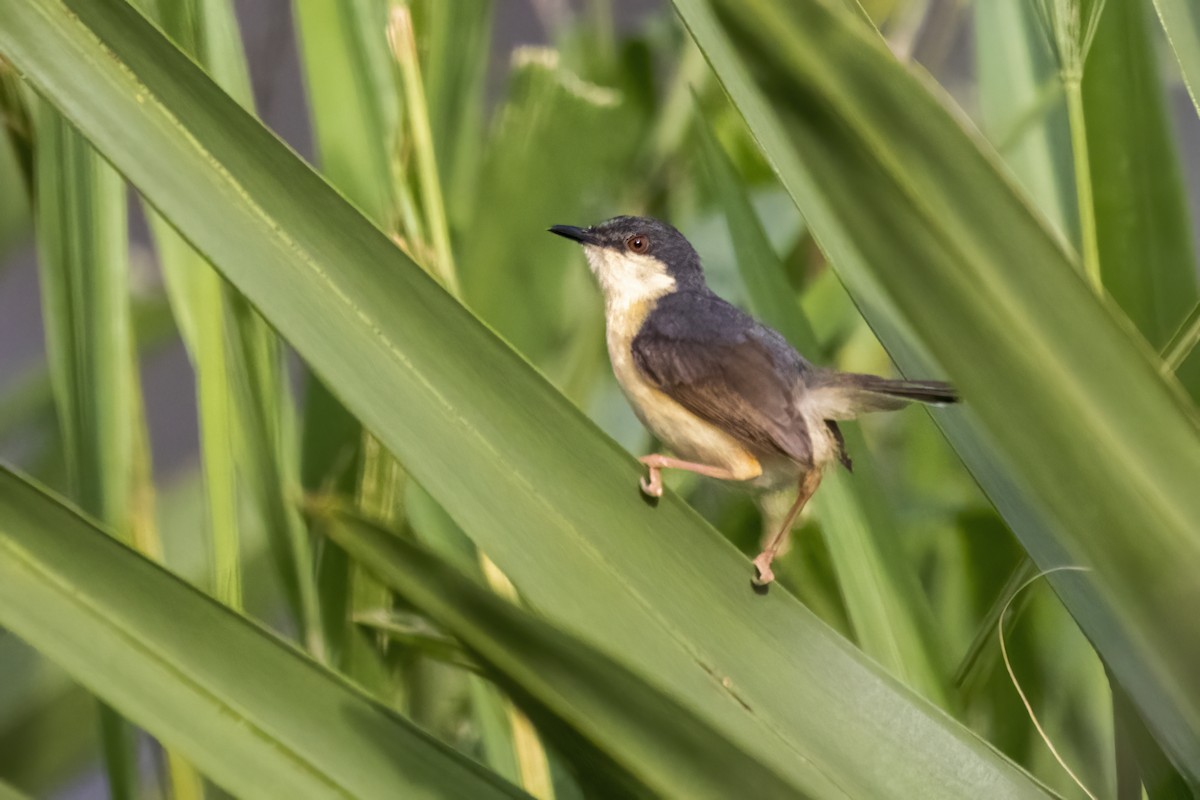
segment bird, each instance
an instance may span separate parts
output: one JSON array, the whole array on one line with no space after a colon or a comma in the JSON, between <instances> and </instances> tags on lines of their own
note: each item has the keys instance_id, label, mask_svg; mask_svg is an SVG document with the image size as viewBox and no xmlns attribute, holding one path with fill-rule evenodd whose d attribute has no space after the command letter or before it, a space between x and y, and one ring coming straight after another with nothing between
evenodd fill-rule
<instances>
[{"instance_id":1,"label":"bird","mask_svg":"<svg viewBox=\"0 0 1200 800\"><path fill-rule=\"evenodd\" d=\"M764 590L775 578L771 565L786 542L794 521L819 486L824 471L836 461L849 470L853 466L837 423L869 412L897 410L913 402L944 406L959 401L957 391L944 381L891 379L815 366L794 349L781 334L715 294L707 285L698 252L674 226L648 217L619 216L589 227L554 225L548 231L580 244L604 298L607 349L615 378L637 418L673 455L655 453L639 458L648 471L640 480L641 491L653 499L663 495L661 469L677 469L724 481L740 482L763 492L795 487L796 497L781 524L754 560L753 585Z\"/></svg>"}]
</instances>

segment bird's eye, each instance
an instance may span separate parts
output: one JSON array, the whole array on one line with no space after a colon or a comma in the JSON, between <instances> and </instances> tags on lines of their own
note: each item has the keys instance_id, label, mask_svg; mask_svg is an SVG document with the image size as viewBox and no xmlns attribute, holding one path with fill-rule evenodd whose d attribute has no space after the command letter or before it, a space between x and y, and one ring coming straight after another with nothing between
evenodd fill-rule
<instances>
[{"instance_id":1,"label":"bird's eye","mask_svg":"<svg viewBox=\"0 0 1200 800\"><path fill-rule=\"evenodd\" d=\"M629 237L626 241L626 246L635 253L645 253L649 247L649 241L647 237L643 235L637 235Z\"/></svg>"}]
</instances>

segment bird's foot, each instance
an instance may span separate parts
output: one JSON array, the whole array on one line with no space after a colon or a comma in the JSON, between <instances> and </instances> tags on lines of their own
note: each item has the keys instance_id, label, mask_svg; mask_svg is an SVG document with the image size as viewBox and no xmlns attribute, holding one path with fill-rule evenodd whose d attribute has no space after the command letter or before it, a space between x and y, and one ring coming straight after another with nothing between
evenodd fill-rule
<instances>
[{"instance_id":1,"label":"bird's foot","mask_svg":"<svg viewBox=\"0 0 1200 800\"><path fill-rule=\"evenodd\" d=\"M774 581L775 577L770 566L775 554L768 551L764 551L757 556L752 562L756 570L756 575L752 580L754 585L760 587L765 587Z\"/></svg>"},{"instance_id":2,"label":"bird's foot","mask_svg":"<svg viewBox=\"0 0 1200 800\"><path fill-rule=\"evenodd\" d=\"M660 498L663 493L663 487L660 468L655 464L650 462L649 459L661 458L657 456L645 456L639 460L648 467L648 477L642 477L639 482L640 489L646 495L653 498Z\"/></svg>"},{"instance_id":3,"label":"bird's foot","mask_svg":"<svg viewBox=\"0 0 1200 800\"><path fill-rule=\"evenodd\" d=\"M642 492L649 497L654 498L660 498L663 493L663 488L659 471L656 469L651 469L649 477L642 477L639 481L639 485Z\"/></svg>"}]
</instances>

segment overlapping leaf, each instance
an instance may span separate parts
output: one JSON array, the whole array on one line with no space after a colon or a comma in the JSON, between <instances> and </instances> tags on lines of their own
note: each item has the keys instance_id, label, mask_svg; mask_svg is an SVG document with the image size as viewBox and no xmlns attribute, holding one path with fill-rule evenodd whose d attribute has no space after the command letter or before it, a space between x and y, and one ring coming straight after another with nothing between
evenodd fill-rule
<instances>
[{"instance_id":1,"label":"overlapping leaf","mask_svg":"<svg viewBox=\"0 0 1200 800\"><path fill-rule=\"evenodd\" d=\"M243 797L524 797L523 793L426 735L279 640L123 546L42 491L7 470L0 470L0 625L22 637L135 722L188 757L219 785Z\"/></svg>"},{"instance_id":2,"label":"overlapping leaf","mask_svg":"<svg viewBox=\"0 0 1200 800\"><path fill-rule=\"evenodd\" d=\"M636 674L669 675L673 699L756 756L802 794L948 797L982 793L1039 796L1043 789L992 749L888 678L781 591L760 599L748 589L749 564L672 496L650 509L637 494L635 462L604 438L510 350L454 302L377 231L119 0L74 0L67 10L52 0L0 0L7 23L0 33L0 51L22 69L256 305L345 402L516 582L530 603L576 635L618 659Z\"/></svg>"},{"instance_id":3,"label":"overlapping leaf","mask_svg":"<svg viewBox=\"0 0 1200 800\"><path fill-rule=\"evenodd\" d=\"M780 109L791 123L786 129L750 78L704 0L674 0L678 9L860 307L904 369L931 363L912 343L919 340L962 388L969 409L940 423L1035 559L1044 567L1067 563L1092 567L1085 579L1056 579L1055 586L1175 757L1200 775L1200 684L1194 679L1200 660L1200 632L1184 610L1200 604L1200 586L1192 578L1200 568L1200 498L1192 479L1200 470L1200 444L1194 415L1177 387L1162 379L1153 352L1082 281L1066 253L999 172L988 154L924 82L900 66L882 44L847 15L814 0L782 7L761 1L724 4L739 33L754 40L760 57L788 77Z\"/></svg>"}]
</instances>

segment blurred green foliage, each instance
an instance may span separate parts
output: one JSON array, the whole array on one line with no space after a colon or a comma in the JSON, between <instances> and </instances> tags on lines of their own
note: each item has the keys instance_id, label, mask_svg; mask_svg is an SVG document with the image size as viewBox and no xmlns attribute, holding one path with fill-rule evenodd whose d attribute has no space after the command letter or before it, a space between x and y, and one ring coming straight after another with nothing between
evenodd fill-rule
<instances>
[{"instance_id":1,"label":"blurred green foliage","mask_svg":"<svg viewBox=\"0 0 1200 800\"><path fill-rule=\"evenodd\" d=\"M285 313L243 288L228 252L272 252L267 238L209 247L157 199L149 185L156 248L167 281L129 301L123 256L114 256L117 320L55 307L52 263L50 243L96 233L87 214L63 215L88 188L43 159L34 178L48 188L34 216L20 155L51 135L23 127L32 95L0 59L1 108L9 135L0 145L0 251L39 226L52 386L39 371L0 398L0 437L41 429L17 468L51 486L118 485L120 516L73 498L164 566L336 668L305 684L308 667L260 642L248 645L325 703L361 685L372 723L407 731L410 719L439 736L451 775L435 796L480 779L449 747L487 764L486 784L550 797L669 794L689 743L765 792L827 794L862 767L862 787L888 784L878 742L920 753L949 774L982 763L1023 792L1050 791L1083 797L1038 736L995 648L997 614L1032 558L1072 558L1070 535L1113 473L1019 486L1037 470L998 427L937 426L920 410L865 420L847 436L860 471L828 480L780 568L782 586L894 677L846 684L883 687L877 708L913 715L930 738L909 741L902 721L827 720L834 755L815 748L795 773L778 766L799 728L767 737L728 702L772 683L745 665L749 687L722 685L717 671L681 714L705 713L690 739L672 715L694 674L654 674L655 654L605 646L611 613L605 580L627 587L654 620L633 632L668 630L707 671L696 642L772 641L752 609L710 592L713 640L673 624L690 610L587 544L609 515L637 527L611 535L635 562L641 537L700 537L704 529L669 499L660 510L586 506L629 477L618 460L540 392L518 361L477 367L480 395L447 415L487 421L491 391L499 424L523 425L513 407L548 408L564 429L538 431L521 453L492 452L487 466L457 465L432 434L404 452L359 408L386 409L368 383L330 382L323 362L284 358L258 312L304 357L319 350L318 314L347 361L370 332L402 330L427 288L395 299L395 318L375 329L280 283ZM913 207L947 198L945 231L978 202L966 172L925 163L937 135L949 165L981 146L979 193L1004 211L1028 207L1029 236L1014 244L982 214L961 225L970 244L1043 255L1054 292L1085 251L1097 253L1107 307L1061 303L1151 375L1151 354L1199 326L1192 216L1166 96L1184 91L1172 54L1188 76L1200 57L1187 8L1169 0L1106 0L1094 42L1080 87L1065 85L1034 0L883 0L862 4L717 2L728 54L703 35L708 2L677 2L691 30L665 7L630 25L604 0L561 15L553 3L537 4L548 43L493 50L507 5L478 0L297 0L293 7L319 171L407 256L367 264L381 245L365 241L335 278L367 293L419 284L414 276L371 273L411 261L432 275L614 440L637 456L653 445L625 404L607 365L600 298L578 253L544 232L550 224L590 224L621 213L670 219L700 250L713 288L775 325L813 360L849 370L885 373L928 359L929 326L892 294L870 290L854 263L921 281L932 299L956 279L947 259L942 281L912 266L913 253L940 253ZM1005 625L1012 666L1055 748L1096 795L1171 797L1200 781L1192 708L1165 708L1149 669L1186 669L1193 641L1165 653L1160 637L1185 625L1183 616L1113 634L1105 625L1145 618L1116 591L1093 594L1057 583L1026 589ZM0 781L41 797L95 768L105 743L89 723L88 697L57 665L0 631ZM200 382L201 465L149 480L141 399L81 389L66 378L95 373L132 391L125 347L145 358L173 333L166 299ZM195 0L167 8L139 3L246 108L250 92L231 2ZM754 550L762 523L747 493L674 474L667 483L742 552ZM1179 400L1172 420L1074 419L1070 423L1195 431L1200 358L1129 401ZM233 116L214 163L244 175L299 174ZM571 474L528 495L503 495L566 441L599 453L595 476ZM340 496L405 540L389 545L378 527L356 539L319 512L300 522L301 488ZM932 347L973 387L984 385L989 349L964 336ZM427 363L484 342L472 319L446 314ZM795 56L802 22L827 25L843 71ZM1133 586L1140 545L1115 524L1094 541L1129 560L1101 586ZM645 711L594 722L569 711L570 692L599 708L637 689ZM200 616L216 642L236 627L156 572L165 596ZM391 552L390 582L429 567L394 596L326 537L329 532L367 565ZM556 551L545 530L512 542L505 526L561 515L573 538ZM1147 538L1186 574L1195 536L1163 528ZM500 687L465 671L447 632L484 655ZM804 204L789 166L809 160L825 206ZM983 283L958 290L965 308L1020 299ZM572 667L572 647L616 660L630 675ZM773 652L785 663L821 675L821 661L801 661L806 642L786 641ZM432 387L467 379L470 363L416 373ZM281 239L338 242L335 232L283 225ZM401 613L421 635L387 635L369 624ZM513 559L515 589L485 553L536 549ZM189 790L187 767L173 754L166 782L178 796ZM1067 101L1077 89L1087 129L1084 159ZM0 52L15 63L32 28L12 28ZM1078 197L1084 166L1097 227L1093 242ZM861 11L908 69L868 70L887 59ZM891 189L880 163L913 178L912 197ZM841 659L843 642L821 630L810 649ZM120 678L98 670L92 689L128 697ZM237 696L236 677L212 666L201 678ZM258 776L232 768L216 782L249 790ZM672 745L631 749L624 726ZM719 557L703 551L694 575L719 575ZM832 102L879 94L870 114ZM1129 663L1098 659L1079 622L1105 659L1129 640ZM872 699L821 698L850 715ZM291 695L253 712L284 720ZM1058 502L1082 507L1067 523L1044 510ZM583 552L578 573L538 578ZM936 704L1012 763L930 710ZM931 110L925 142L906 110ZM113 576L143 566L96 555ZM59 519L28 496L29 519ZM212 754L197 744L181 756L211 764ZM273 159L267 169L237 162L245 153ZM1155 4L1168 28L1171 50L1159 42ZM789 704L804 690L776 675ZM952 117L971 117L982 131L961 132ZM249 286L292 279L265 270ZM962 756L934 752L943 733ZM1029 424L1051 433L1060 420L1049 415ZM246 178L247 208L265 195ZM89 10L100 18L120 0L104 0ZM409 23L418 62L405 60ZM904 774L895 786L918 786L924 776ZM663 580L687 583L685 563ZM80 436L100 449L82 459ZM170 652L186 669L189 649ZM956 791L943 780L928 795Z\"/></svg>"}]
</instances>

